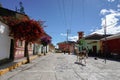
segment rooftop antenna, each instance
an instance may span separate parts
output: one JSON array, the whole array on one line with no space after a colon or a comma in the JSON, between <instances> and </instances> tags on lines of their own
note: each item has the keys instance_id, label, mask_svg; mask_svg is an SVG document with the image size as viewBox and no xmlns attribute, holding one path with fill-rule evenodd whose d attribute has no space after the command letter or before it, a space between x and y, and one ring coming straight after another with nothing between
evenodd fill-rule
<instances>
[{"instance_id":1,"label":"rooftop antenna","mask_svg":"<svg viewBox=\"0 0 120 80\"><path fill-rule=\"evenodd\" d=\"M15 10L16 12L20 10L16 7L18 6L15 6Z\"/></svg>"},{"instance_id":2,"label":"rooftop antenna","mask_svg":"<svg viewBox=\"0 0 120 80\"><path fill-rule=\"evenodd\" d=\"M2 4L0 2L0 7L2 7Z\"/></svg>"},{"instance_id":3,"label":"rooftop antenna","mask_svg":"<svg viewBox=\"0 0 120 80\"><path fill-rule=\"evenodd\" d=\"M23 4L22 2L19 3L20 7L20 13L21 13L25 14Z\"/></svg>"}]
</instances>

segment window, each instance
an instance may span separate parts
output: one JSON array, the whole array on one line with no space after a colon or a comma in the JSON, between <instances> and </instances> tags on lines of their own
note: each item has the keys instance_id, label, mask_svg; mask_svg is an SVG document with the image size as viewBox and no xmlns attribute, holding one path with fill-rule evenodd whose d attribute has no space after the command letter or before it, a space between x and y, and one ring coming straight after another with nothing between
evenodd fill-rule
<instances>
[{"instance_id":1,"label":"window","mask_svg":"<svg viewBox=\"0 0 120 80\"><path fill-rule=\"evenodd\" d=\"M29 47L32 48L32 43L31 44L30 42Z\"/></svg>"},{"instance_id":2,"label":"window","mask_svg":"<svg viewBox=\"0 0 120 80\"><path fill-rule=\"evenodd\" d=\"M23 45L23 41L19 40L18 43L18 47L22 47Z\"/></svg>"}]
</instances>

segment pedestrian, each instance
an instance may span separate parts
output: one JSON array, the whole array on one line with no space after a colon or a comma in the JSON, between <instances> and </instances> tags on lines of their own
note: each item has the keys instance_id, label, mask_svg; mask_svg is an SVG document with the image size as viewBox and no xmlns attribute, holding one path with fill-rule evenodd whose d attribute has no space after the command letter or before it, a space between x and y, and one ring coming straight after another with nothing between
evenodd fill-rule
<instances>
[{"instance_id":1,"label":"pedestrian","mask_svg":"<svg viewBox=\"0 0 120 80\"><path fill-rule=\"evenodd\" d=\"M65 48L63 51L65 55Z\"/></svg>"},{"instance_id":2,"label":"pedestrian","mask_svg":"<svg viewBox=\"0 0 120 80\"><path fill-rule=\"evenodd\" d=\"M69 56L70 54L70 49L68 52Z\"/></svg>"}]
</instances>

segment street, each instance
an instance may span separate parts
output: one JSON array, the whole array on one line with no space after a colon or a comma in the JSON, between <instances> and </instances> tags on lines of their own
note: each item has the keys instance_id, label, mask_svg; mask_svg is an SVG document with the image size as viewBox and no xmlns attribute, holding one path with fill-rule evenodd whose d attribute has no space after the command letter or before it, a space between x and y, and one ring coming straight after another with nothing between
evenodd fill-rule
<instances>
[{"instance_id":1,"label":"street","mask_svg":"<svg viewBox=\"0 0 120 80\"><path fill-rule=\"evenodd\" d=\"M28 64L25 64L5 74L1 76L0 75L0 80L120 80L120 62L115 61L107 60L107 62L105 65L104 59L100 59L96 60L92 57L90 57L87 59L87 63L85 67L85 65L78 64L76 61L76 57L75 55L71 55L60 53L56 53L52 54L47 54L49 55L39 57L32 61Z\"/></svg>"}]
</instances>

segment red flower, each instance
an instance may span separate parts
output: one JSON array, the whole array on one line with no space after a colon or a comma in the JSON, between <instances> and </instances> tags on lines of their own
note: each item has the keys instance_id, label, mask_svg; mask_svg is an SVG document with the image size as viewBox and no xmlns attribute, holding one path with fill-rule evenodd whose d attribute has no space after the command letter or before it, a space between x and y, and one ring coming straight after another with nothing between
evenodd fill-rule
<instances>
[{"instance_id":1,"label":"red flower","mask_svg":"<svg viewBox=\"0 0 120 80\"><path fill-rule=\"evenodd\" d=\"M3 19L7 22L5 23L9 25L10 32L10 36L14 37L16 39L24 40L28 42L35 42L39 39L40 39L44 32L44 31L41 25L38 21L33 20L29 20L25 18L26 19L18 19L14 17L4 17Z\"/></svg>"},{"instance_id":2,"label":"red flower","mask_svg":"<svg viewBox=\"0 0 120 80\"><path fill-rule=\"evenodd\" d=\"M44 45L42 46L47 46L50 42L51 44L51 38L47 36L45 36L41 38L41 43Z\"/></svg>"}]
</instances>

